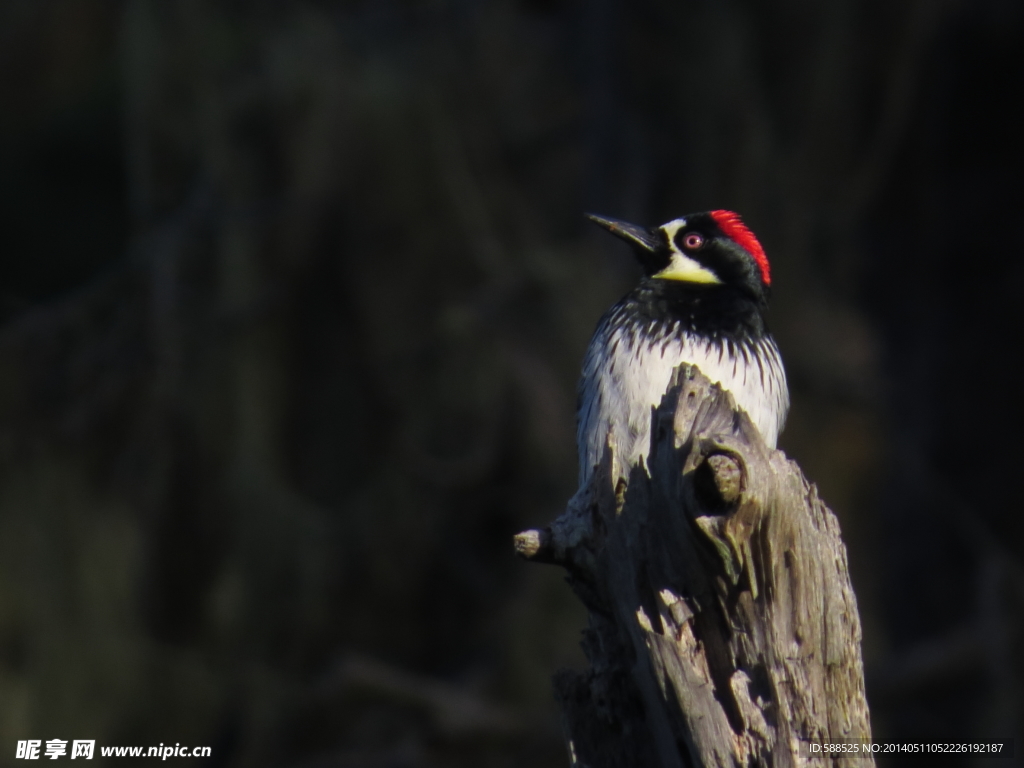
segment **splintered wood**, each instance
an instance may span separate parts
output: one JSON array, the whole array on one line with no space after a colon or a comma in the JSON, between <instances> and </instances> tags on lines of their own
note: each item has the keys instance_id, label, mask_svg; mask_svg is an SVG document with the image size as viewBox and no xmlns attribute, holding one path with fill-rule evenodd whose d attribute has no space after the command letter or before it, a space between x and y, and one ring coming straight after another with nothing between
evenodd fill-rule
<instances>
[{"instance_id":1,"label":"splintered wood","mask_svg":"<svg viewBox=\"0 0 1024 768\"><path fill-rule=\"evenodd\" d=\"M528 560L563 565L575 591L590 612L583 643L591 667L583 673L562 671L554 677L574 764L595 768L627 766L753 766L846 765L868 768L873 760L814 756L813 745L871 739L860 648L861 628L837 520L793 461L767 447L745 413L737 411L732 398L692 366L681 365L654 419L649 467L631 467L625 486L619 481L614 446L609 444L600 467L552 525L516 536L516 551Z\"/></svg>"}]
</instances>

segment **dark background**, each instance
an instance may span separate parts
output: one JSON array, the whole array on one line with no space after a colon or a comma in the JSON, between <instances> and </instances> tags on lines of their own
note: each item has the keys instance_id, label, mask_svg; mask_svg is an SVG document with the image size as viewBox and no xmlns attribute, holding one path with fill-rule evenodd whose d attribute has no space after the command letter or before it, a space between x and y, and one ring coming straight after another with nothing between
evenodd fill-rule
<instances>
[{"instance_id":1,"label":"dark background","mask_svg":"<svg viewBox=\"0 0 1024 768\"><path fill-rule=\"evenodd\" d=\"M841 518L863 619L868 691L877 738L1014 738L1024 751L1024 520L1020 495L1024 160L1024 4L1011 0L690 0L384 0L362 2L3 0L0 9L0 748L6 765L19 738L95 738L99 744L212 744L216 766L558 766L567 764L549 680L559 666L583 664L577 642L584 614L555 569L524 564L511 556L511 534L554 518L575 487L574 384L595 320L636 278L627 249L583 221L587 210L650 224L713 207L740 211L774 263L773 325L789 370L794 405L782 442Z\"/></svg>"}]
</instances>

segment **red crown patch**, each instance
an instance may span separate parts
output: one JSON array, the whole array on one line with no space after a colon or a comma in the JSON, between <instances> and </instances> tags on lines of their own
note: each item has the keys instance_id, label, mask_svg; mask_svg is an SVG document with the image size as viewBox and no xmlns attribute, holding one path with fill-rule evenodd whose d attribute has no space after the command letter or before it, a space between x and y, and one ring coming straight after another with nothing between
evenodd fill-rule
<instances>
[{"instance_id":1,"label":"red crown patch","mask_svg":"<svg viewBox=\"0 0 1024 768\"><path fill-rule=\"evenodd\" d=\"M768 260L763 248L753 233L743 222L737 213L726 210L716 210L709 213L726 235L743 248L753 257L759 268L765 285L770 285L770 268Z\"/></svg>"}]
</instances>

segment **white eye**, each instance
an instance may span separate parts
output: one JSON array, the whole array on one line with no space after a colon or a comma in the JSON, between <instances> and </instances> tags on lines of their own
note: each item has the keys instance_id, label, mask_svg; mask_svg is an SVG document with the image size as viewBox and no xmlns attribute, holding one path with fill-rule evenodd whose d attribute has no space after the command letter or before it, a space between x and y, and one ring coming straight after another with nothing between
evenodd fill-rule
<instances>
[{"instance_id":1,"label":"white eye","mask_svg":"<svg viewBox=\"0 0 1024 768\"><path fill-rule=\"evenodd\" d=\"M684 247L688 250L696 250L701 248L704 244L704 239L697 231L686 234L683 240Z\"/></svg>"}]
</instances>

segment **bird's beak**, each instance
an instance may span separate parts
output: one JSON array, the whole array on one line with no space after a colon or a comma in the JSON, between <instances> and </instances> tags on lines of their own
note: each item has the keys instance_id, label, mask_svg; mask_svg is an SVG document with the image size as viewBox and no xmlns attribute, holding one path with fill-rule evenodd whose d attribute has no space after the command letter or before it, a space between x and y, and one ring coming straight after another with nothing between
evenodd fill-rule
<instances>
[{"instance_id":1,"label":"bird's beak","mask_svg":"<svg viewBox=\"0 0 1024 768\"><path fill-rule=\"evenodd\" d=\"M587 213L587 218L629 243L646 251L653 252L660 246L660 241L649 229L623 221Z\"/></svg>"}]
</instances>

